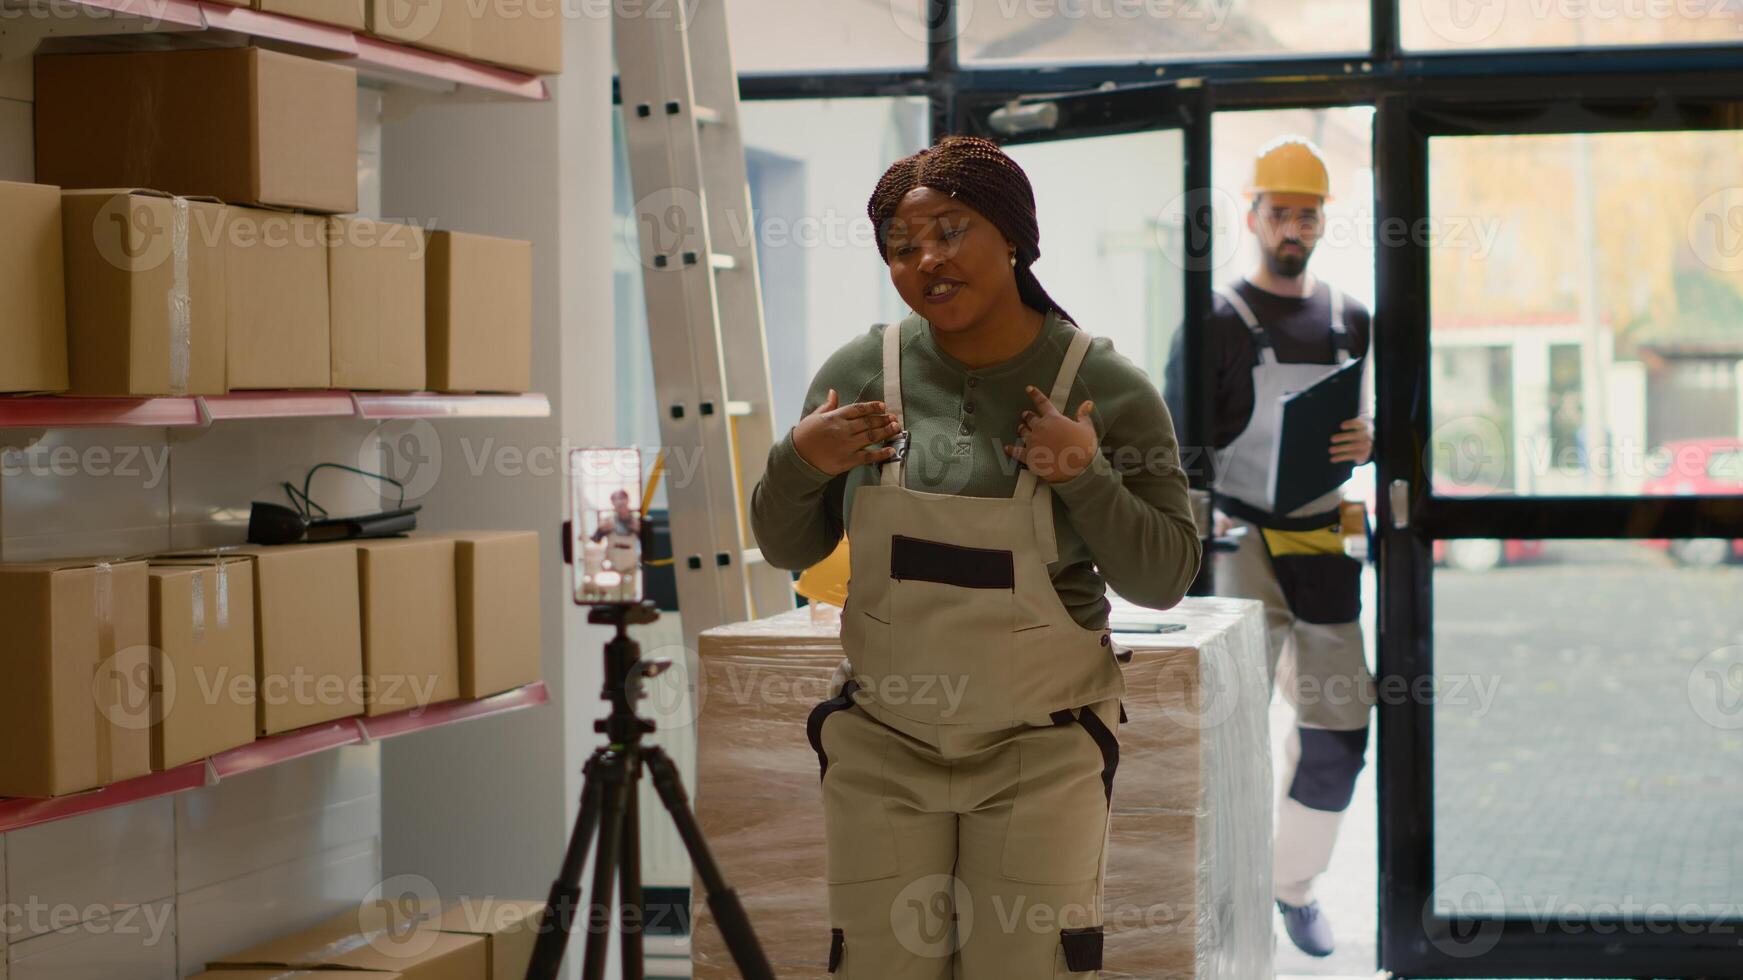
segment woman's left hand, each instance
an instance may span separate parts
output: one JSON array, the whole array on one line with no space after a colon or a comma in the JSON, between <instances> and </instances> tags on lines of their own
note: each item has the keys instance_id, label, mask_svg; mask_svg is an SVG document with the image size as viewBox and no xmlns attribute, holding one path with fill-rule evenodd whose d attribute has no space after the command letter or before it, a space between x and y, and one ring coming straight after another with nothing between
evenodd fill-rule
<instances>
[{"instance_id":1,"label":"woman's left hand","mask_svg":"<svg viewBox=\"0 0 1743 980\"><path fill-rule=\"evenodd\" d=\"M1040 478L1050 483L1061 483L1069 480L1086 470L1099 449L1099 440L1091 418L1093 402L1087 400L1080 405L1074 418L1063 415L1039 389L1031 385L1026 389L1035 405L1034 410L1022 412L1018 433L1023 445L1006 445L1006 453L1026 466Z\"/></svg>"}]
</instances>

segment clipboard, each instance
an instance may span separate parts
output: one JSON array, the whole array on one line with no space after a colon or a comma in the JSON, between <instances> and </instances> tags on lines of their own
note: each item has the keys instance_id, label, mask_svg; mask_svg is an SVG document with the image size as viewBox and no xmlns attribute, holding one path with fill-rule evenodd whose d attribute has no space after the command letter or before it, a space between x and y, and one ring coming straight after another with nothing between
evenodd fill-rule
<instances>
[{"instance_id":1,"label":"clipboard","mask_svg":"<svg viewBox=\"0 0 1743 980\"><path fill-rule=\"evenodd\" d=\"M1351 477L1354 462L1330 462L1328 452L1331 440L1345 421L1358 417L1365 359L1357 358L1342 366L1309 387L1279 399L1269 483L1273 513L1283 516L1337 489Z\"/></svg>"}]
</instances>

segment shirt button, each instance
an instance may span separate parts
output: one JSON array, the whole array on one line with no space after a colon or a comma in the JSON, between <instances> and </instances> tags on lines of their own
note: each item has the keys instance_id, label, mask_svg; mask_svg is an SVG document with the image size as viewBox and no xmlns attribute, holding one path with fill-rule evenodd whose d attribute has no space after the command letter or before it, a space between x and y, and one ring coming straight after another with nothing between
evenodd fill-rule
<instances>
[{"instance_id":1,"label":"shirt button","mask_svg":"<svg viewBox=\"0 0 1743 980\"><path fill-rule=\"evenodd\" d=\"M975 405L971 401L964 404L964 411L972 414L975 410Z\"/></svg>"},{"instance_id":2,"label":"shirt button","mask_svg":"<svg viewBox=\"0 0 1743 980\"><path fill-rule=\"evenodd\" d=\"M972 376L968 378L967 383L970 388L977 386L979 378Z\"/></svg>"},{"instance_id":3,"label":"shirt button","mask_svg":"<svg viewBox=\"0 0 1743 980\"><path fill-rule=\"evenodd\" d=\"M961 433L965 435L971 434L972 428L969 424L965 423L961 426Z\"/></svg>"}]
</instances>

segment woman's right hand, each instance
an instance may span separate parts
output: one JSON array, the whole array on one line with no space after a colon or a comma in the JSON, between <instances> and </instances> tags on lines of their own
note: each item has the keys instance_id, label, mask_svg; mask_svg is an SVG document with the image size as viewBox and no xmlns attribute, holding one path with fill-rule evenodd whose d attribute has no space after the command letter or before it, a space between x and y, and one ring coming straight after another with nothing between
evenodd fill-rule
<instances>
[{"instance_id":1,"label":"woman's right hand","mask_svg":"<svg viewBox=\"0 0 1743 980\"><path fill-rule=\"evenodd\" d=\"M832 477L848 471L856 466L886 461L895 455L895 446L878 448L875 444L890 439L902 431L901 421L887 412L887 406L881 401L863 402L840 406L838 392L831 388L825 401L796 425L793 431L794 447L805 462Z\"/></svg>"}]
</instances>

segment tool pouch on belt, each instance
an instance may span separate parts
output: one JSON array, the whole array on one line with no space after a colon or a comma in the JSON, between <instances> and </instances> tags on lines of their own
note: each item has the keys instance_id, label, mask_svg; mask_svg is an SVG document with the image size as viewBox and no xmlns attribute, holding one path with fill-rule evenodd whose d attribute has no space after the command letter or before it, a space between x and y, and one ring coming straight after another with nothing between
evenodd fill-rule
<instances>
[{"instance_id":1,"label":"tool pouch on belt","mask_svg":"<svg viewBox=\"0 0 1743 980\"><path fill-rule=\"evenodd\" d=\"M1340 529L1336 524L1323 529L1308 531L1292 531L1262 528L1262 536L1280 586L1292 611L1299 620L1314 624L1345 624L1359 619L1361 607L1360 586L1361 561L1346 556Z\"/></svg>"}]
</instances>

